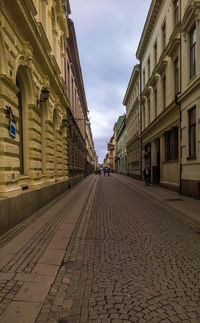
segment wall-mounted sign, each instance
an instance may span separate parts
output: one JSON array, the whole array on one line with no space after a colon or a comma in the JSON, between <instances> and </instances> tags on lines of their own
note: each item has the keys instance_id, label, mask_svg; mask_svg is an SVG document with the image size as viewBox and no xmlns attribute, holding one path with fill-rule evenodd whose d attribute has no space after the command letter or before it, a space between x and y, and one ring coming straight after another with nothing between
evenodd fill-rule
<instances>
[{"instance_id":1,"label":"wall-mounted sign","mask_svg":"<svg viewBox=\"0 0 200 323\"><path fill-rule=\"evenodd\" d=\"M14 137L15 139L16 135L16 123L14 121L10 120L9 125L9 130L10 136Z\"/></svg>"}]
</instances>

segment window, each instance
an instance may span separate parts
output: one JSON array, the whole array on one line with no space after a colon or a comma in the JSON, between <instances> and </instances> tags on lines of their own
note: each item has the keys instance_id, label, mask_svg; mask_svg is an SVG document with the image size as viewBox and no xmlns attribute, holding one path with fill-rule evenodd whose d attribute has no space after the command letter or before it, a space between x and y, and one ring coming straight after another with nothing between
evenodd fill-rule
<instances>
[{"instance_id":1,"label":"window","mask_svg":"<svg viewBox=\"0 0 200 323\"><path fill-rule=\"evenodd\" d=\"M174 0L173 4L174 12L174 25L176 26L178 24L179 18L179 11L178 13L179 7L178 8L179 4L179 1L178 0Z\"/></svg>"},{"instance_id":2,"label":"window","mask_svg":"<svg viewBox=\"0 0 200 323\"><path fill-rule=\"evenodd\" d=\"M191 158L195 158L196 156L196 107L194 107L190 110L189 111L189 157Z\"/></svg>"},{"instance_id":3,"label":"window","mask_svg":"<svg viewBox=\"0 0 200 323\"><path fill-rule=\"evenodd\" d=\"M147 64L148 68L148 78L150 78L150 58L149 56Z\"/></svg>"},{"instance_id":4,"label":"window","mask_svg":"<svg viewBox=\"0 0 200 323\"><path fill-rule=\"evenodd\" d=\"M145 70L143 70L143 88L145 88Z\"/></svg>"},{"instance_id":5,"label":"window","mask_svg":"<svg viewBox=\"0 0 200 323\"><path fill-rule=\"evenodd\" d=\"M174 79L175 93L176 95L179 91L179 63L178 56L174 62Z\"/></svg>"},{"instance_id":6,"label":"window","mask_svg":"<svg viewBox=\"0 0 200 323\"><path fill-rule=\"evenodd\" d=\"M166 23L164 23L162 27L162 39L163 49L165 49L166 45Z\"/></svg>"},{"instance_id":7,"label":"window","mask_svg":"<svg viewBox=\"0 0 200 323\"><path fill-rule=\"evenodd\" d=\"M162 80L162 84L163 96L163 109L167 108L166 107L166 76L164 76Z\"/></svg>"},{"instance_id":8,"label":"window","mask_svg":"<svg viewBox=\"0 0 200 323\"><path fill-rule=\"evenodd\" d=\"M154 45L154 57L155 67L157 63L157 40L156 43Z\"/></svg>"},{"instance_id":9,"label":"window","mask_svg":"<svg viewBox=\"0 0 200 323\"><path fill-rule=\"evenodd\" d=\"M155 88L154 91L154 101L155 115L155 119L157 116L157 88Z\"/></svg>"},{"instance_id":10,"label":"window","mask_svg":"<svg viewBox=\"0 0 200 323\"><path fill-rule=\"evenodd\" d=\"M173 129L165 133L165 159L166 161L170 160L174 160L178 159L178 127L173 127Z\"/></svg>"},{"instance_id":11,"label":"window","mask_svg":"<svg viewBox=\"0 0 200 323\"><path fill-rule=\"evenodd\" d=\"M190 40L190 80L196 73L196 26L194 26L190 32L189 36Z\"/></svg>"},{"instance_id":12,"label":"window","mask_svg":"<svg viewBox=\"0 0 200 323\"><path fill-rule=\"evenodd\" d=\"M68 99L70 99L70 70L69 63L67 63L67 70L68 84Z\"/></svg>"},{"instance_id":13,"label":"window","mask_svg":"<svg viewBox=\"0 0 200 323\"><path fill-rule=\"evenodd\" d=\"M146 122L145 113L145 104L143 107L143 130L145 127Z\"/></svg>"},{"instance_id":14,"label":"window","mask_svg":"<svg viewBox=\"0 0 200 323\"><path fill-rule=\"evenodd\" d=\"M150 104L150 95L148 98L148 124L150 124L150 107L151 109Z\"/></svg>"}]
</instances>

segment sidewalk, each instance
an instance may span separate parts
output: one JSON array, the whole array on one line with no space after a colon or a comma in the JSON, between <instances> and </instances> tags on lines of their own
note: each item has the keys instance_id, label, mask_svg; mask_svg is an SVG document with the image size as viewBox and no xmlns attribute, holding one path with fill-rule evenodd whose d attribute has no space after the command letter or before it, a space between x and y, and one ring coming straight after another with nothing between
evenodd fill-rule
<instances>
[{"instance_id":1,"label":"sidewalk","mask_svg":"<svg viewBox=\"0 0 200 323\"><path fill-rule=\"evenodd\" d=\"M34 323L38 315L59 270L73 231L84 215L85 210L90 202L95 185L97 181L95 176L89 176L70 191L65 193L52 204L43 208L43 214L40 209L40 215L35 217L31 224L29 221L23 223L20 231L16 226L12 233L11 240L8 233L8 243L2 236L4 246L0 250L0 323Z\"/></svg>"},{"instance_id":2,"label":"sidewalk","mask_svg":"<svg viewBox=\"0 0 200 323\"><path fill-rule=\"evenodd\" d=\"M112 174L112 176L119 176L119 179L124 181L130 185L143 193L147 194L154 199L160 202L166 206L179 212L187 219L188 224L192 227L195 225L200 232L200 200L193 199L162 187L158 185L152 184L151 183L149 187L145 185L144 181L137 180L120 174Z\"/></svg>"}]
</instances>

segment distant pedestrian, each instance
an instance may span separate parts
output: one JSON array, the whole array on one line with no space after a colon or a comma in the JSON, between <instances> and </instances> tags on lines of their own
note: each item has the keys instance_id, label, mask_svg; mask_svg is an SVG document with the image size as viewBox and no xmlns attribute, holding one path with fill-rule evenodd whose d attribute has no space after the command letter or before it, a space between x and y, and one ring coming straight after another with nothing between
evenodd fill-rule
<instances>
[{"instance_id":1,"label":"distant pedestrian","mask_svg":"<svg viewBox=\"0 0 200 323\"><path fill-rule=\"evenodd\" d=\"M104 166L103 171L105 177L106 172L106 168Z\"/></svg>"},{"instance_id":2,"label":"distant pedestrian","mask_svg":"<svg viewBox=\"0 0 200 323\"><path fill-rule=\"evenodd\" d=\"M107 169L108 177L110 173L110 168Z\"/></svg>"},{"instance_id":3,"label":"distant pedestrian","mask_svg":"<svg viewBox=\"0 0 200 323\"><path fill-rule=\"evenodd\" d=\"M148 166L146 166L143 172L145 183L146 186L149 186L151 176L150 169Z\"/></svg>"}]
</instances>

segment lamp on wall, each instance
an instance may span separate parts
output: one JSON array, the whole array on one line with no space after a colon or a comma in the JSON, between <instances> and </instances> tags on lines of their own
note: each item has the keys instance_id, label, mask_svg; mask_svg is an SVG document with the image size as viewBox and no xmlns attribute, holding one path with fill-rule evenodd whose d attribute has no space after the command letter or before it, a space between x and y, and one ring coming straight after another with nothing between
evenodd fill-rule
<instances>
[{"instance_id":1,"label":"lamp on wall","mask_svg":"<svg viewBox=\"0 0 200 323\"><path fill-rule=\"evenodd\" d=\"M39 105L39 103L44 102L46 102L48 100L50 93L50 92L47 88L43 88L41 91L41 98L43 99L39 100L37 97L37 105Z\"/></svg>"}]
</instances>

